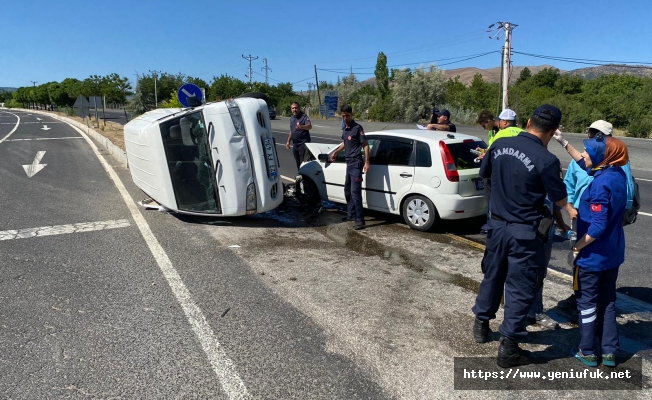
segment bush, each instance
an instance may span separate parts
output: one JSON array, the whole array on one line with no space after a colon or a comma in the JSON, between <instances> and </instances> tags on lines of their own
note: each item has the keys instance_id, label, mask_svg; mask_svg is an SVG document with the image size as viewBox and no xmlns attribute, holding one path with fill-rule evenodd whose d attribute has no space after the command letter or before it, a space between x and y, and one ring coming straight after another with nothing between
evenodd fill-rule
<instances>
[{"instance_id":1,"label":"bush","mask_svg":"<svg viewBox=\"0 0 652 400\"><path fill-rule=\"evenodd\" d=\"M648 117L646 118L642 118L638 120L631 122L628 127L627 132L627 136L631 137L642 138L649 138L650 132L652 132L652 118Z\"/></svg>"},{"instance_id":2,"label":"bush","mask_svg":"<svg viewBox=\"0 0 652 400\"><path fill-rule=\"evenodd\" d=\"M62 107L61 110L68 116L77 116L75 108L71 107Z\"/></svg>"}]
</instances>

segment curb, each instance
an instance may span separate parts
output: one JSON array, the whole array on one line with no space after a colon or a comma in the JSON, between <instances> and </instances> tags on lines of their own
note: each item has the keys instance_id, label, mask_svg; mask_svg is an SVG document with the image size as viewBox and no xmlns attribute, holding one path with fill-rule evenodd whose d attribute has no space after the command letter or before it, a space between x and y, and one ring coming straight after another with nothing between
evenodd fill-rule
<instances>
[{"instance_id":1,"label":"curb","mask_svg":"<svg viewBox=\"0 0 652 400\"><path fill-rule=\"evenodd\" d=\"M128 167L126 152L111 142L110 140L93 129L83 124L69 118L60 116L46 111L36 110L20 109L21 111L25 110L26 111L43 115L46 115L76 127L82 130L103 146L112 156L126 168Z\"/></svg>"}]
</instances>

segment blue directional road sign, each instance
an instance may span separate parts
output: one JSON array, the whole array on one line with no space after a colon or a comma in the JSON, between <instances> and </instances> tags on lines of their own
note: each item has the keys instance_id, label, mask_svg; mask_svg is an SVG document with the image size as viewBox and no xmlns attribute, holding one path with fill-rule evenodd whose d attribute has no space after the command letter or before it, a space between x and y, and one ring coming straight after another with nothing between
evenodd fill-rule
<instances>
[{"instance_id":1,"label":"blue directional road sign","mask_svg":"<svg viewBox=\"0 0 652 400\"><path fill-rule=\"evenodd\" d=\"M195 96L201 101L203 101L203 94L200 88L194 84L188 83L181 86L178 91L178 99L184 107L189 107L187 100L188 96Z\"/></svg>"}]
</instances>

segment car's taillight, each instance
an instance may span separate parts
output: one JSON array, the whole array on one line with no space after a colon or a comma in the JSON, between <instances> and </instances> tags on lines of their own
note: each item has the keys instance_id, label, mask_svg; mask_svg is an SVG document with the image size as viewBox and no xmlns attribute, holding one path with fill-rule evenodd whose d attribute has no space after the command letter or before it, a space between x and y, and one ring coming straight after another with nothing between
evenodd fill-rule
<instances>
[{"instance_id":1,"label":"car's taillight","mask_svg":"<svg viewBox=\"0 0 652 400\"><path fill-rule=\"evenodd\" d=\"M442 159L444 166L445 173L447 178L450 182L459 182L459 175L455 163L451 154L446 144L442 141L440 141L440 151Z\"/></svg>"}]
</instances>

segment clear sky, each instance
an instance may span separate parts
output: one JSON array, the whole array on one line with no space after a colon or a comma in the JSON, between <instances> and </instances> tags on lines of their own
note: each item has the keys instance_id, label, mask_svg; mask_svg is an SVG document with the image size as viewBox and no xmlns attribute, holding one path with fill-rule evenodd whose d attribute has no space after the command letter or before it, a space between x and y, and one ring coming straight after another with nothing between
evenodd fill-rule
<instances>
[{"instance_id":1,"label":"clear sky","mask_svg":"<svg viewBox=\"0 0 652 400\"><path fill-rule=\"evenodd\" d=\"M619 2L600 0L495 1L477 0L440 1L330 0L299 1L267 0L137 0L89 1L85 0L47 1L1 1L0 5L0 86L17 87L62 80L68 77L83 79L93 74L104 75L115 72L135 81L135 76L153 70L190 75L210 82L213 76L226 74L245 80L249 63L241 55L258 56L252 64L253 80L264 81L263 58L268 59L270 83L293 82L297 90L305 90L309 81L314 83L314 68L348 71L352 67L361 80L372 77L378 51L384 51L390 67L459 57L446 61L435 62L443 69L466 67L490 68L501 65L498 53L447 65L441 65L467 56L500 50L504 40L489 39L486 28L495 21L508 21L518 25L513 32L514 51L544 55L601 60L652 62L652 25L650 21L651 2L644 0L623 0ZM513 54L513 64L518 66L548 64L566 70L589 66ZM319 80L335 81L339 73L319 71Z\"/></svg>"}]
</instances>

